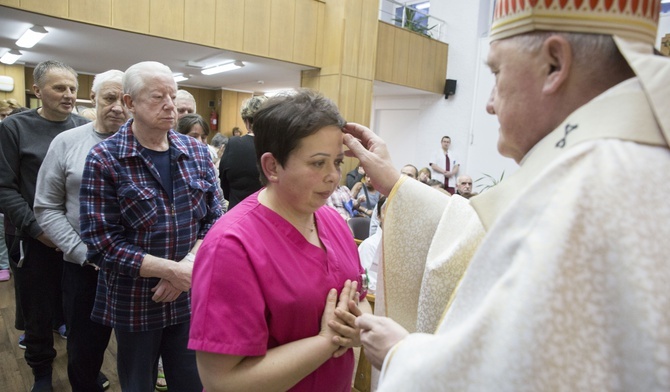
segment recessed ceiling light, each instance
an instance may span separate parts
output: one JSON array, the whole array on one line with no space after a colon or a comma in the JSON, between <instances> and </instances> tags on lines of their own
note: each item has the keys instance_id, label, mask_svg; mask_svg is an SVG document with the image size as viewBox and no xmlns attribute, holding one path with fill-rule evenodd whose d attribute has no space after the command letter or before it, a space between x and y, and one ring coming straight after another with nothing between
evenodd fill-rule
<instances>
[{"instance_id":1,"label":"recessed ceiling light","mask_svg":"<svg viewBox=\"0 0 670 392\"><path fill-rule=\"evenodd\" d=\"M204 69L200 72L205 75L211 75L229 71L244 67L244 63L241 61L236 61L228 63L219 65Z\"/></svg>"},{"instance_id":2,"label":"recessed ceiling light","mask_svg":"<svg viewBox=\"0 0 670 392\"><path fill-rule=\"evenodd\" d=\"M20 47L27 48L31 48L45 36L48 32L43 26L35 25L29 29L16 41L16 45Z\"/></svg>"},{"instance_id":3,"label":"recessed ceiling light","mask_svg":"<svg viewBox=\"0 0 670 392\"><path fill-rule=\"evenodd\" d=\"M22 55L23 54L19 51L14 49L8 51L0 58L0 62L4 64L10 65L15 63Z\"/></svg>"}]
</instances>

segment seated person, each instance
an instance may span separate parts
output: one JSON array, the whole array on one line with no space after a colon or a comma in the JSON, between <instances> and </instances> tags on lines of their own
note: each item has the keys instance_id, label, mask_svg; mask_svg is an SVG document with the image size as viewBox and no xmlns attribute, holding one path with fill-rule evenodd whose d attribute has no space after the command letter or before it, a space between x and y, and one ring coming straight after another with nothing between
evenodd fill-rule
<instances>
[{"instance_id":1,"label":"seated person","mask_svg":"<svg viewBox=\"0 0 670 392\"><path fill-rule=\"evenodd\" d=\"M430 168L426 167L424 167L419 170L418 179L419 181L427 184L430 179L431 181L432 176Z\"/></svg>"},{"instance_id":2,"label":"seated person","mask_svg":"<svg viewBox=\"0 0 670 392\"><path fill-rule=\"evenodd\" d=\"M375 233L366 239L359 245L358 250L361 264L367 273L368 279L368 290L373 293L376 289L377 275L379 259L381 259L381 248L379 247L382 237L382 230L385 211L385 205L386 197L382 196L379 201L375 210L375 214L378 218L379 226Z\"/></svg>"},{"instance_id":3,"label":"seated person","mask_svg":"<svg viewBox=\"0 0 670 392\"><path fill-rule=\"evenodd\" d=\"M379 191L375 190L370 180L369 176L365 175L360 182L355 184L352 190L352 195L355 195L354 205L354 209L363 215L371 218L375 207L381 195Z\"/></svg>"},{"instance_id":4,"label":"seated person","mask_svg":"<svg viewBox=\"0 0 670 392\"><path fill-rule=\"evenodd\" d=\"M364 170L360 165L355 168L346 174L346 184L349 189L352 190L355 184L361 181L366 172Z\"/></svg>"},{"instance_id":5,"label":"seated person","mask_svg":"<svg viewBox=\"0 0 670 392\"><path fill-rule=\"evenodd\" d=\"M440 181L435 179L430 179L427 183L428 186L432 187L441 191L446 194L451 196L451 193L448 192L445 188L445 187L444 183Z\"/></svg>"},{"instance_id":6,"label":"seated person","mask_svg":"<svg viewBox=\"0 0 670 392\"><path fill-rule=\"evenodd\" d=\"M335 209L340 215L343 219L347 220L352 217L353 210L351 211L347 208L348 204L353 207L353 200L350 189L345 185L341 185L331 194L326 203L329 206Z\"/></svg>"},{"instance_id":7,"label":"seated person","mask_svg":"<svg viewBox=\"0 0 670 392\"><path fill-rule=\"evenodd\" d=\"M473 181L471 177L466 175L462 175L457 178L457 185L456 194L457 194L467 199L471 198L473 196L477 195L478 193L472 191Z\"/></svg>"}]
</instances>

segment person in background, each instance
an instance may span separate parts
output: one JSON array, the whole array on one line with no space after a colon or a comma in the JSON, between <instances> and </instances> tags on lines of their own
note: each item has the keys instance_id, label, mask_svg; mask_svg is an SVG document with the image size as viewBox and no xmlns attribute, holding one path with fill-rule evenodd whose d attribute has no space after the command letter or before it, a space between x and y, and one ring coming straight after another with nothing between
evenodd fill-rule
<instances>
[{"instance_id":1,"label":"person in background","mask_svg":"<svg viewBox=\"0 0 670 392\"><path fill-rule=\"evenodd\" d=\"M352 191L352 195L355 197L354 202L354 209L363 215L370 218L374 214L374 209L381 195L379 191L375 189L368 175L366 174L361 181L355 185Z\"/></svg>"},{"instance_id":2,"label":"person in background","mask_svg":"<svg viewBox=\"0 0 670 392\"><path fill-rule=\"evenodd\" d=\"M20 253L23 257L13 269L24 319L25 333L25 358L34 375L33 391L52 391L52 363L57 354L53 346L52 320L57 319L58 325L62 324L63 308L61 297L61 281L63 265L63 256L35 219L33 207L38 172L51 141L63 131L85 124L88 120L73 113L78 85L76 72L69 66L58 61L50 60L38 63L33 72L34 82L33 91L38 99L42 100L42 107L11 115L0 123L0 203L4 213L16 229L16 238L9 251Z\"/></svg>"},{"instance_id":3,"label":"person in background","mask_svg":"<svg viewBox=\"0 0 670 392\"><path fill-rule=\"evenodd\" d=\"M154 389L157 376L157 360L162 356L167 384L175 391L202 391L202 386L198 377L194 353L186 348L190 321L190 291L193 262L203 237L221 213L214 169L205 144L171 130L176 120L175 100L177 88L170 69L161 63L148 61L135 64L127 69L123 78L124 103L133 117L115 134L93 147L86 158L80 192L80 214L81 236L88 248L87 260L99 266L98 288L91 318L95 322L114 328L117 344L117 368L122 391L149 391Z\"/></svg>"},{"instance_id":4,"label":"person in background","mask_svg":"<svg viewBox=\"0 0 670 392\"><path fill-rule=\"evenodd\" d=\"M466 175L463 175L458 177L457 181L457 185L456 194L468 199L478 194L478 193L472 191L473 181L471 177Z\"/></svg>"},{"instance_id":5,"label":"person in background","mask_svg":"<svg viewBox=\"0 0 670 392\"><path fill-rule=\"evenodd\" d=\"M431 171L428 167L424 167L419 170L418 178L417 179L421 182L425 184L427 184L429 180L433 179L432 178Z\"/></svg>"},{"instance_id":6,"label":"person in background","mask_svg":"<svg viewBox=\"0 0 670 392\"><path fill-rule=\"evenodd\" d=\"M16 230L7 216L3 214L3 222L4 244L6 247L8 253L9 267L11 272L14 273L14 269L20 259L20 251L18 247L11 248L16 238ZM15 319L14 328L20 331L25 331L23 315L21 306L20 293L16 284L14 284L15 302ZM28 110L26 107L19 106L13 109L12 109L9 115L13 115ZM27 349L24 343L25 337L25 333L22 333L18 339L18 346L22 349ZM11 98L6 101L16 101ZM60 322L57 318L55 322Z\"/></svg>"},{"instance_id":7,"label":"person in background","mask_svg":"<svg viewBox=\"0 0 670 392\"><path fill-rule=\"evenodd\" d=\"M365 171L360 165L355 168L347 173L346 178L346 183L347 187L351 190L353 190L354 186L362 180L365 174Z\"/></svg>"},{"instance_id":8,"label":"person in background","mask_svg":"<svg viewBox=\"0 0 670 392\"><path fill-rule=\"evenodd\" d=\"M414 165L408 164L401 168L401 174L405 175L413 179L417 179L419 175L419 171Z\"/></svg>"},{"instance_id":9,"label":"person in background","mask_svg":"<svg viewBox=\"0 0 670 392\"><path fill-rule=\"evenodd\" d=\"M350 391L354 365L353 352L347 348L358 345L358 332L355 328L343 327L355 317L347 311L349 301L360 302L359 306L369 312L365 289L358 293L364 271L360 265L355 243L347 225L333 209L325 207L327 198L336 188L341 178L340 168L344 157L341 128L344 122L333 102L310 90L300 90L292 94L272 97L254 115L256 154L265 188L251 195L222 217L207 235L198 254L193 276L193 311L189 347L197 352L198 366L205 389L209 391L230 390ZM336 289L343 286L337 308L341 317L335 315Z\"/></svg>"},{"instance_id":10,"label":"person in background","mask_svg":"<svg viewBox=\"0 0 670 392\"><path fill-rule=\"evenodd\" d=\"M444 197L396 173L384 142L367 128L348 123L344 142L360 160L377 187L385 193L391 191L384 231L384 272L399 268L403 274L391 282L384 275L388 308L401 322L365 314L357 319L366 355L375 366L383 366L379 391L503 390L662 391L670 387L670 338L668 245L670 212L667 199L670 188L670 110L670 59L655 52L660 0L629 7L632 3L581 2L518 2L506 0L496 2L487 61L496 81L485 109L500 121L498 151L521 165L513 175L474 198ZM634 184L641 178L654 178L654 188L644 192L620 192L623 184ZM406 223L421 221L422 231ZM402 265L411 265L416 275Z\"/></svg>"},{"instance_id":11,"label":"person in background","mask_svg":"<svg viewBox=\"0 0 670 392\"><path fill-rule=\"evenodd\" d=\"M8 249L4 241L0 241L0 281L8 281L10 278L10 270ZM0 100L0 122L6 118L11 113L13 109L21 107L15 99L12 98ZM0 212L0 232L5 233L4 224L4 215Z\"/></svg>"},{"instance_id":12,"label":"person in background","mask_svg":"<svg viewBox=\"0 0 670 392\"><path fill-rule=\"evenodd\" d=\"M233 137L238 136L242 136L242 133L239 127L233 127L232 131L232 135Z\"/></svg>"},{"instance_id":13,"label":"person in background","mask_svg":"<svg viewBox=\"0 0 670 392\"><path fill-rule=\"evenodd\" d=\"M353 200L350 189L346 185L342 185L337 187L333 193L329 197L326 204L337 211L340 215L346 221L352 217L353 209Z\"/></svg>"},{"instance_id":14,"label":"person in background","mask_svg":"<svg viewBox=\"0 0 670 392\"><path fill-rule=\"evenodd\" d=\"M225 148L228 142L229 138L224 135L220 133L216 133L212 138L210 142L210 146L214 149L215 153L215 158L213 161L214 165L218 168L220 160L225 150Z\"/></svg>"},{"instance_id":15,"label":"person in background","mask_svg":"<svg viewBox=\"0 0 670 392\"><path fill-rule=\"evenodd\" d=\"M382 234L383 224L386 208L384 207L386 199L386 196L381 196L375 210L376 219L378 223L378 228L358 246L358 251L362 266L365 268L368 278L368 288L373 294L376 289L377 277L379 261L381 258L381 249L379 246L382 240Z\"/></svg>"},{"instance_id":16,"label":"person in background","mask_svg":"<svg viewBox=\"0 0 670 392\"><path fill-rule=\"evenodd\" d=\"M255 96L243 102L241 110L241 116L247 129L247 134L243 136L230 138L222 157L219 166L219 172L221 187L223 191L225 199L229 201L229 210L234 207L248 196L252 194L261 188L260 175L256 162L256 156L254 144L254 132L253 128L254 120L254 114L258 109L268 98L264 96Z\"/></svg>"},{"instance_id":17,"label":"person in background","mask_svg":"<svg viewBox=\"0 0 670 392\"><path fill-rule=\"evenodd\" d=\"M188 114L181 117L178 121L177 128L176 130L181 134L193 137L194 138L207 146L207 138L210 131L209 124L203 120L201 116L197 114Z\"/></svg>"},{"instance_id":18,"label":"person in background","mask_svg":"<svg viewBox=\"0 0 670 392\"><path fill-rule=\"evenodd\" d=\"M180 89L177 92L176 98L174 103L176 108L177 114L177 120L180 120L183 116L196 113L196 101L192 94L185 90Z\"/></svg>"},{"instance_id":19,"label":"person in background","mask_svg":"<svg viewBox=\"0 0 670 392\"><path fill-rule=\"evenodd\" d=\"M79 112L79 115L92 121L95 121L97 118L96 109L94 108L85 108Z\"/></svg>"},{"instance_id":20,"label":"person in background","mask_svg":"<svg viewBox=\"0 0 670 392\"><path fill-rule=\"evenodd\" d=\"M199 114L189 114L184 116L178 121L177 132L194 138L204 144L206 144L210 152L210 156L214 166L215 160L215 156L212 156L212 151L207 143L207 137L210 131L209 125ZM218 168L216 174L217 184L217 188L219 192L221 205L223 211L226 211L228 207L228 202L223 197L222 191L220 187L219 179ZM159 382L157 386L157 390L163 387L163 382ZM162 372L162 365L159 369L159 377Z\"/></svg>"},{"instance_id":21,"label":"person in background","mask_svg":"<svg viewBox=\"0 0 670 392\"><path fill-rule=\"evenodd\" d=\"M92 122L64 132L55 137L51 144L38 174L34 209L37 222L62 252L64 261L63 268L62 292L66 322L68 326L67 354L68 358L68 376L73 392L101 391L109 385L109 381L100 371L112 331L110 327L94 322L90 318L96 294L98 275L98 266L86 260L87 249L80 236L79 215L80 207L79 194L86 157L92 147L117 132L119 128L128 119L129 114L122 100L122 85L123 71L111 70L95 76L91 90L91 99L95 104L97 118Z\"/></svg>"},{"instance_id":22,"label":"person in background","mask_svg":"<svg viewBox=\"0 0 670 392\"><path fill-rule=\"evenodd\" d=\"M22 107L20 106L16 100L17 99L15 99L11 98L7 99L0 100L0 122L6 118L6 117L12 113L12 110L17 109Z\"/></svg>"},{"instance_id":23,"label":"person in background","mask_svg":"<svg viewBox=\"0 0 670 392\"><path fill-rule=\"evenodd\" d=\"M443 136L441 140L441 149L435 155L429 165L432 170L432 174L431 178L436 179L444 183L445 190L452 194L455 192L455 180L459 170L460 164L454 152L449 150L451 143L451 138L448 136Z\"/></svg>"}]
</instances>

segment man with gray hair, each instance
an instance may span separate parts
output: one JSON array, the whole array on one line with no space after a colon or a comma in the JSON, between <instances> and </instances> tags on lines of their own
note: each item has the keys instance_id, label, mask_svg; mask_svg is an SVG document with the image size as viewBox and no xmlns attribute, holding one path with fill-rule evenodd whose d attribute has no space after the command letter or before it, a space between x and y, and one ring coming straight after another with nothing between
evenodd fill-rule
<instances>
[{"instance_id":1,"label":"man with gray hair","mask_svg":"<svg viewBox=\"0 0 670 392\"><path fill-rule=\"evenodd\" d=\"M204 236L221 213L218 197L215 171L206 146L193 138L176 132L172 128L176 118L175 101L177 89L169 67L156 62L142 62L127 68L123 79L124 103L133 116L117 133L93 147L86 159L80 192L80 211L81 237L88 247L87 260L100 267L97 293L91 319L113 328L118 344L117 368L122 391L149 391L155 388L158 356L162 356L167 384L175 391L202 391L197 371L194 352L187 350L190 316L190 292L193 261Z\"/></svg>"},{"instance_id":2,"label":"man with gray hair","mask_svg":"<svg viewBox=\"0 0 670 392\"><path fill-rule=\"evenodd\" d=\"M188 114L196 114L196 101L192 94L185 90L181 89L178 90L176 95L175 104L177 115L176 122L184 116Z\"/></svg>"},{"instance_id":3,"label":"man with gray hair","mask_svg":"<svg viewBox=\"0 0 670 392\"><path fill-rule=\"evenodd\" d=\"M25 322L25 358L35 377L33 391L51 391L52 363L57 354L53 346L52 317L62 317L61 284L63 257L49 236L36 221L33 211L33 206L38 172L52 140L63 131L85 124L88 120L73 113L78 86L77 73L69 66L58 61L50 60L38 64L33 71L34 81L33 90L37 98L42 100L42 107L9 116L0 123L0 204L2 211L17 230L17 239L11 249L19 248L22 257L14 267L16 283Z\"/></svg>"},{"instance_id":4,"label":"man with gray hair","mask_svg":"<svg viewBox=\"0 0 670 392\"><path fill-rule=\"evenodd\" d=\"M98 274L98 267L86 259L87 249L80 236L79 215L80 206L79 193L86 156L92 147L117 132L119 128L128 119L129 114L123 103L122 83L123 73L115 69L96 75L91 90L91 99L95 104L96 119L92 122L62 133L55 137L50 146L38 175L34 209L37 221L54 243L63 253L64 264L62 285L64 312L68 329L67 351L68 359L68 376L73 392L100 391L110 384L100 371L112 328L90 320L96 293Z\"/></svg>"}]
</instances>

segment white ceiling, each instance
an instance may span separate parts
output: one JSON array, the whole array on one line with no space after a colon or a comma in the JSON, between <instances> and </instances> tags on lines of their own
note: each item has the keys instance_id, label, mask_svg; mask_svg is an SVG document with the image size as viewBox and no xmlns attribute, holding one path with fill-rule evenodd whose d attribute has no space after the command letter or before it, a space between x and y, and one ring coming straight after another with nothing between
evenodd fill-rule
<instances>
[{"instance_id":1,"label":"white ceiling","mask_svg":"<svg viewBox=\"0 0 670 392\"><path fill-rule=\"evenodd\" d=\"M0 55L11 49L19 49L24 55L17 61L31 67L44 60L53 59L67 63L81 74L95 74L111 69L125 70L131 65L141 61L151 60L166 64L173 72L193 75L179 85L209 89L224 89L251 92L265 92L300 87L300 71L314 68L307 66L259 57L198 45L79 23L0 6ZM16 47L15 42L31 25L42 25L49 31L48 35L32 48L28 49ZM188 61L205 67L235 60L240 60L245 63L245 67L229 72L208 76L202 75L199 68L187 65ZM375 81L374 96L432 94L427 92Z\"/></svg>"}]
</instances>

